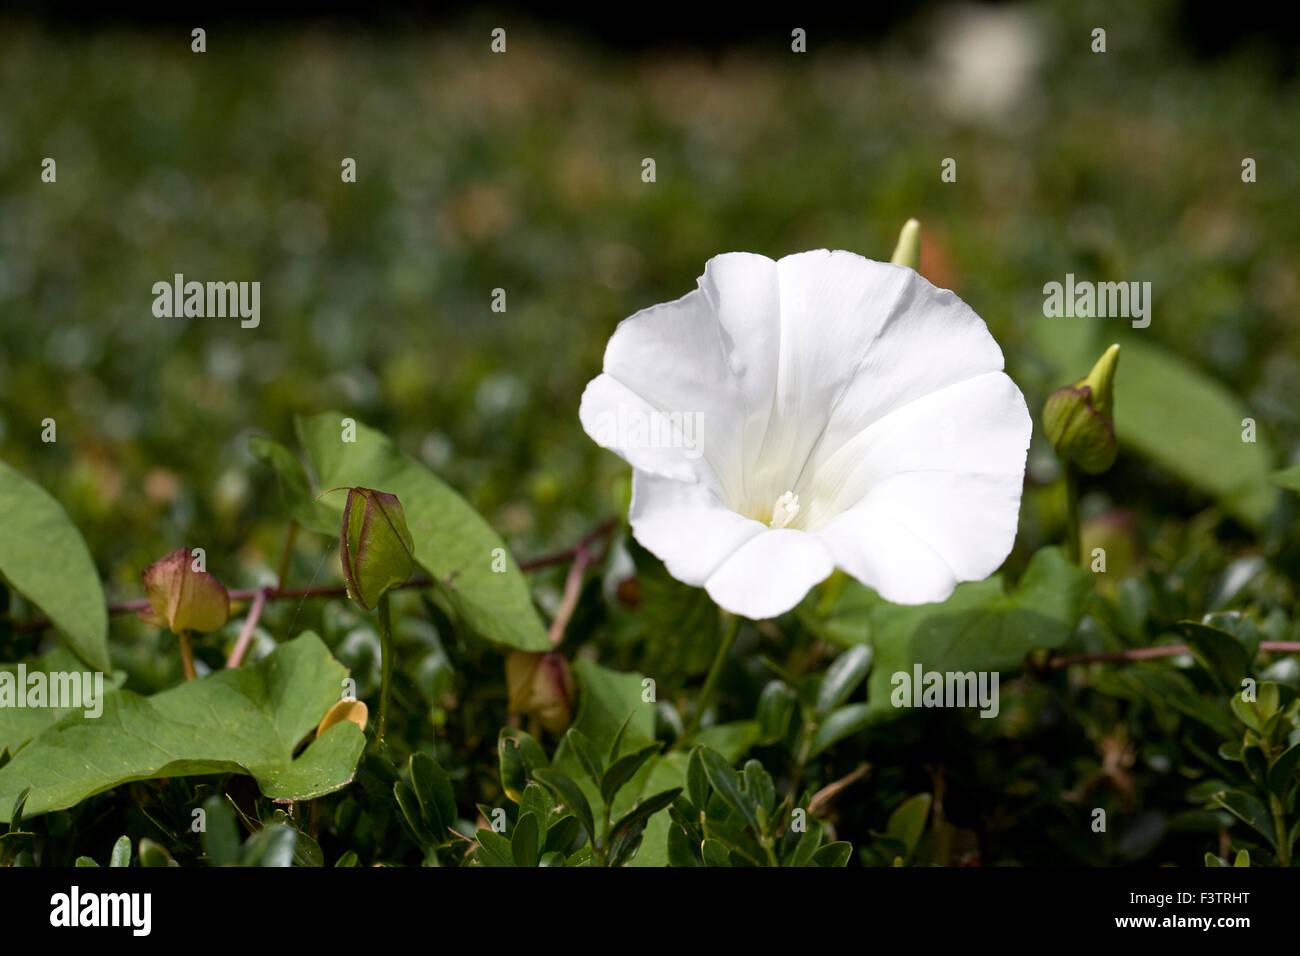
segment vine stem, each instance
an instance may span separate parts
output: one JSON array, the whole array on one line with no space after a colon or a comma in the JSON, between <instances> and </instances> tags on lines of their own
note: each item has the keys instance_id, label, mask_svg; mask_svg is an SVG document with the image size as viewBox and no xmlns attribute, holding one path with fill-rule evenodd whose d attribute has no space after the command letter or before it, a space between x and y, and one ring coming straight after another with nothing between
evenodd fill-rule
<instances>
[{"instance_id":1,"label":"vine stem","mask_svg":"<svg viewBox=\"0 0 1300 956\"><path fill-rule=\"evenodd\" d=\"M1073 564L1079 565L1081 556L1079 521L1078 476L1075 466L1067 462L1065 466L1065 475L1067 502L1066 511L1066 528L1067 534L1066 543L1068 557Z\"/></svg>"},{"instance_id":2,"label":"vine stem","mask_svg":"<svg viewBox=\"0 0 1300 956\"><path fill-rule=\"evenodd\" d=\"M559 645L580 598L586 569L593 560L585 545L580 543L566 578L565 588L561 604L549 629L549 636L552 646Z\"/></svg>"},{"instance_id":3,"label":"vine stem","mask_svg":"<svg viewBox=\"0 0 1300 956\"><path fill-rule=\"evenodd\" d=\"M690 738L698 729L704 713L707 709L715 692L721 674L739 631L741 617L737 615L729 615L723 634L706 678L686 727L678 741L679 744Z\"/></svg>"},{"instance_id":4,"label":"vine stem","mask_svg":"<svg viewBox=\"0 0 1300 956\"><path fill-rule=\"evenodd\" d=\"M519 566L522 571L538 570L573 560L581 549L590 551L592 545L604 539L605 546L591 561L598 561L602 558L617 523L612 518L605 521L574 545L561 551L520 562ZM301 588L284 588L282 578L277 586L239 589L230 589L228 593L231 601L254 600L261 594L263 601L316 598L345 597L347 593L345 586L336 586ZM107 604L107 611L110 616L119 616L148 609L152 606L147 598ZM34 618L29 620L11 622L14 631L44 630L52 626L48 618ZM431 586L434 582L426 577L416 577L393 589L419 589ZM282 569L287 569L282 559Z\"/></svg>"},{"instance_id":5,"label":"vine stem","mask_svg":"<svg viewBox=\"0 0 1300 956\"><path fill-rule=\"evenodd\" d=\"M1275 829L1279 863L1284 867L1291 867L1291 847L1286 824L1286 816L1285 809L1279 796L1275 793L1269 793L1269 806Z\"/></svg>"},{"instance_id":6,"label":"vine stem","mask_svg":"<svg viewBox=\"0 0 1300 956\"><path fill-rule=\"evenodd\" d=\"M253 602L238 639L226 663L226 668L235 668L239 667L246 653L267 598L267 590L260 590L253 596Z\"/></svg>"},{"instance_id":7,"label":"vine stem","mask_svg":"<svg viewBox=\"0 0 1300 956\"><path fill-rule=\"evenodd\" d=\"M190 631L186 629L179 632L178 636L181 660L185 681L193 680L197 677Z\"/></svg>"},{"instance_id":8,"label":"vine stem","mask_svg":"<svg viewBox=\"0 0 1300 956\"><path fill-rule=\"evenodd\" d=\"M378 743L383 746L385 733L389 694L393 663L393 654L389 595L386 591L380 599L378 607L380 627L381 649L381 679L380 702L376 733Z\"/></svg>"},{"instance_id":9,"label":"vine stem","mask_svg":"<svg viewBox=\"0 0 1300 956\"><path fill-rule=\"evenodd\" d=\"M1082 655L1053 657L1046 662L1048 668L1060 668L1080 664L1100 662L1124 662L1178 655L1191 652L1186 644L1170 644L1139 648L1132 648L1119 651ZM1291 653L1300 653L1300 641L1261 641L1257 649L1263 651Z\"/></svg>"}]
</instances>

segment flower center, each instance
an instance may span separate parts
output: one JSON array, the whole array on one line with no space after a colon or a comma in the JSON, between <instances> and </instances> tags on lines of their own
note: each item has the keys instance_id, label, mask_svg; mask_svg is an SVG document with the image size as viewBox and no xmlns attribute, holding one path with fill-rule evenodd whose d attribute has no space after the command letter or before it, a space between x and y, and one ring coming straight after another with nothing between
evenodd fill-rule
<instances>
[{"instance_id":1,"label":"flower center","mask_svg":"<svg viewBox=\"0 0 1300 956\"><path fill-rule=\"evenodd\" d=\"M798 495L790 490L779 496L774 506L769 526L774 529L786 528L794 519L800 510Z\"/></svg>"}]
</instances>

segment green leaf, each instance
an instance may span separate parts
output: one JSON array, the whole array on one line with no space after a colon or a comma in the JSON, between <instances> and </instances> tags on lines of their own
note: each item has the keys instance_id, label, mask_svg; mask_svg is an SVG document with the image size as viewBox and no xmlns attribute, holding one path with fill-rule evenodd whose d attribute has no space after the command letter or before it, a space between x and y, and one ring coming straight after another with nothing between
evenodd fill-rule
<instances>
[{"instance_id":1,"label":"green leaf","mask_svg":"<svg viewBox=\"0 0 1300 956\"><path fill-rule=\"evenodd\" d=\"M683 744L693 747L701 745L717 751L729 762L734 763L740 760L759 739L760 729L758 722L753 720L744 720L712 725L701 729L692 735Z\"/></svg>"},{"instance_id":2,"label":"green leaf","mask_svg":"<svg viewBox=\"0 0 1300 956\"><path fill-rule=\"evenodd\" d=\"M110 854L109 867L129 867L132 853L132 843L128 836L122 835L115 843Z\"/></svg>"},{"instance_id":3,"label":"green leaf","mask_svg":"<svg viewBox=\"0 0 1300 956\"><path fill-rule=\"evenodd\" d=\"M215 795L204 801L205 828L203 833L202 842L210 866L235 866L241 859L241 846L237 823L227 800L222 796Z\"/></svg>"},{"instance_id":4,"label":"green leaf","mask_svg":"<svg viewBox=\"0 0 1300 956\"><path fill-rule=\"evenodd\" d=\"M138 852L139 863L141 867L169 867L177 865L165 848L149 838L140 838Z\"/></svg>"},{"instance_id":5,"label":"green leaf","mask_svg":"<svg viewBox=\"0 0 1300 956\"><path fill-rule=\"evenodd\" d=\"M427 753L417 752L411 756L409 764L412 787L422 815L428 829L435 838L434 843L440 845L449 841L449 829L455 824L457 816L455 797L449 776Z\"/></svg>"},{"instance_id":6,"label":"green leaf","mask_svg":"<svg viewBox=\"0 0 1300 956\"><path fill-rule=\"evenodd\" d=\"M537 780L553 792L566 809L575 816L586 830L590 840L594 843L598 836L595 826L594 819L590 805L577 784L569 777L557 771L548 769L539 769L533 774Z\"/></svg>"},{"instance_id":7,"label":"green leaf","mask_svg":"<svg viewBox=\"0 0 1300 956\"><path fill-rule=\"evenodd\" d=\"M245 844L243 862L245 866L286 868L293 866L299 834L295 828L286 824L269 824L251 836Z\"/></svg>"},{"instance_id":8,"label":"green leaf","mask_svg":"<svg viewBox=\"0 0 1300 956\"><path fill-rule=\"evenodd\" d=\"M706 867L731 867L732 865L729 853L725 845L716 839L706 838L703 842L701 848L703 862Z\"/></svg>"},{"instance_id":9,"label":"green leaf","mask_svg":"<svg viewBox=\"0 0 1300 956\"><path fill-rule=\"evenodd\" d=\"M680 826L674 826L669 830L668 843L668 860L670 866L679 867L698 867L703 865L697 849L687 834Z\"/></svg>"},{"instance_id":10,"label":"green leaf","mask_svg":"<svg viewBox=\"0 0 1300 956\"><path fill-rule=\"evenodd\" d=\"M661 745L657 742L623 756L613 763L600 779L600 791L603 799L607 805L612 805L615 795L635 774L647 760L658 752Z\"/></svg>"},{"instance_id":11,"label":"green leaf","mask_svg":"<svg viewBox=\"0 0 1300 956\"><path fill-rule=\"evenodd\" d=\"M539 829L538 818L532 813L523 813L517 821L511 840L511 853L515 864L520 867L537 867L539 860Z\"/></svg>"},{"instance_id":12,"label":"green leaf","mask_svg":"<svg viewBox=\"0 0 1300 956\"><path fill-rule=\"evenodd\" d=\"M930 793L920 793L909 798L902 803L891 813L886 829L888 835L900 841L905 848L905 857L910 859L915 850L924 830L931 806L932 798Z\"/></svg>"},{"instance_id":13,"label":"green leaf","mask_svg":"<svg viewBox=\"0 0 1300 956\"><path fill-rule=\"evenodd\" d=\"M530 735L523 731L507 727L500 730L498 738L498 750L500 774L503 790L512 801L519 803L529 780L533 778L534 770L550 767L550 762L540 744Z\"/></svg>"},{"instance_id":14,"label":"green leaf","mask_svg":"<svg viewBox=\"0 0 1300 956\"><path fill-rule=\"evenodd\" d=\"M852 854L852 845L845 841L838 841L821 847L813 854L812 865L820 867L842 867L846 866Z\"/></svg>"},{"instance_id":15,"label":"green leaf","mask_svg":"<svg viewBox=\"0 0 1300 956\"><path fill-rule=\"evenodd\" d=\"M603 775L603 761L589 739L576 727L571 727L566 734L568 744L578 759L589 778L595 782L599 782Z\"/></svg>"},{"instance_id":16,"label":"green leaf","mask_svg":"<svg viewBox=\"0 0 1300 956\"><path fill-rule=\"evenodd\" d=\"M772 679L764 688L760 695L757 708L757 720L760 729L757 744L770 745L783 739L788 731L797 703L797 695L783 680Z\"/></svg>"},{"instance_id":17,"label":"green leaf","mask_svg":"<svg viewBox=\"0 0 1300 956\"><path fill-rule=\"evenodd\" d=\"M799 837L794 850L787 865L793 867L806 867L812 865L813 858L820 845L825 826L819 821L814 819L809 819L805 830Z\"/></svg>"},{"instance_id":18,"label":"green leaf","mask_svg":"<svg viewBox=\"0 0 1300 956\"><path fill-rule=\"evenodd\" d=\"M488 829L479 829L476 834L478 846L474 853L474 857L480 866L489 867L511 867L515 865L511 842L500 834Z\"/></svg>"},{"instance_id":19,"label":"green leaf","mask_svg":"<svg viewBox=\"0 0 1300 956\"><path fill-rule=\"evenodd\" d=\"M1287 749L1275 759L1267 775L1267 788L1280 797L1285 795L1290 785L1294 780L1297 767L1300 766L1300 743L1296 743Z\"/></svg>"},{"instance_id":20,"label":"green leaf","mask_svg":"<svg viewBox=\"0 0 1300 956\"><path fill-rule=\"evenodd\" d=\"M1277 493L1269 482L1275 455L1265 435L1257 433L1255 442L1242 442L1243 419L1253 417L1249 408L1227 388L1177 356L1131 337L1124 340L1122 366L1115 382L1115 432L1121 444L1131 447L1185 482L1216 497L1225 509L1251 527L1258 528L1276 504Z\"/></svg>"},{"instance_id":21,"label":"green leaf","mask_svg":"<svg viewBox=\"0 0 1300 956\"><path fill-rule=\"evenodd\" d=\"M0 706L0 751L16 752L25 744L43 730L70 714L85 711L94 707L22 707ZM94 678L88 683L86 678L89 674L84 665L68 648L59 646L42 656L24 661L25 671L29 678L35 673L67 675L65 680L76 674L83 696L88 685L93 693ZM104 674L102 691L106 695L122 686L126 673L119 671L112 674ZM16 686L18 663L0 663L0 672L13 673ZM52 685L47 675L46 684L48 695ZM86 697L81 696L83 704L91 703Z\"/></svg>"},{"instance_id":22,"label":"green leaf","mask_svg":"<svg viewBox=\"0 0 1300 956\"><path fill-rule=\"evenodd\" d=\"M980 672L1018 668L1031 650L1059 648L1071 637L1093 588L1092 575L1069 562L1058 548L1043 548L1033 556L1016 588L1006 593L1000 577L959 585L946 602L913 606L892 605L877 599L870 620L870 639L877 655L869 677L868 703L873 721L890 718L900 712L892 705L893 675L902 672L912 676L916 663L925 671L950 672Z\"/></svg>"},{"instance_id":23,"label":"green leaf","mask_svg":"<svg viewBox=\"0 0 1300 956\"><path fill-rule=\"evenodd\" d=\"M817 728L810 747L809 756L816 757L831 746L843 739L866 728L878 719L878 708L869 703L849 704L836 710L824 721Z\"/></svg>"},{"instance_id":24,"label":"green leaf","mask_svg":"<svg viewBox=\"0 0 1300 956\"><path fill-rule=\"evenodd\" d=\"M819 687L816 702L816 713L820 716L824 716L845 702L856 687L867 675L872 663L873 651L870 645L858 644L845 651L828 667Z\"/></svg>"},{"instance_id":25,"label":"green leaf","mask_svg":"<svg viewBox=\"0 0 1300 956\"><path fill-rule=\"evenodd\" d=\"M704 770L713 788L725 803L741 817L749 827L755 831L759 830L753 800L743 790L740 777L721 755L708 748L701 748L700 752Z\"/></svg>"},{"instance_id":26,"label":"green leaf","mask_svg":"<svg viewBox=\"0 0 1300 956\"><path fill-rule=\"evenodd\" d=\"M299 437L311 460L322 489L357 486L380 489L399 497L414 541L415 558L445 592L460 615L473 631L498 644L530 651L547 651L552 645L533 605L526 579L495 531L453 490L422 465L400 451L385 435L357 422L354 442L342 442L341 423L345 416L335 411L297 419ZM341 525L343 495L328 495L324 500ZM494 557L500 555L505 560L506 572L493 572Z\"/></svg>"},{"instance_id":27,"label":"green leaf","mask_svg":"<svg viewBox=\"0 0 1300 956\"><path fill-rule=\"evenodd\" d=\"M93 720L74 713L40 734L0 770L0 804L7 806L22 786L32 786L28 813L42 813L71 806L92 795L134 780L238 772L253 775L265 797L301 801L338 790L351 781L365 741L361 730L348 720L334 725L295 758L293 752L335 702L346 672L314 634L305 633L250 666L225 670L148 697L122 690L106 696L102 717Z\"/></svg>"},{"instance_id":28,"label":"green leaf","mask_svg":"<svg viewBox=\"0 0 1300 956\"><path fill-rule=\"evenodd\" d=\"M686 777L687 795L693 805L698 808L703 809L706 805L711 790L704 767L702 746L696 746L689 754Z\"/></svg>"},{"instance_id":29,"label":"green leaf","mask_svg":"<svg viewBox=\"0 0 1300 956\"><path fill-rule=\"evenodd\" d=\"M1199 665L1225 690L1231 693L1240 689L1242 680L1249 671L1254 654L1254 648L1247 648L1238 636L1227 631L1190 621L1182 621L1177 624L1177 628Z\"/></svg>"},{"instance_id":30,"label":"green leaf","mask_svg":"<svg viewBox=\"0 0 1300 956\"><path fill-rule=\"evenodd\" d=\"M420 847L428 847L437 845L438 841L431 826L421 810L419 802L413 789L403 781L399 780L393 783L393 794L402 818L409 830L411 836Z\"/></svg>"},{"instance_id":31,"label":"green leaf","mask_svg":"<svg viewBox=\"0 0 1300 956\"><path fill-rule=\"evenodd\" d=\"M78 868L89 867L98 868L99 864L92 858L87 856L80 856L75 859L74 867Z\"/></svg>"},{"instance_id":32,"label":"green leaf","mask_svg":"<svg viewBox=\"0 0 1300 956\"><path fill-rule=\"evenodd\" d=\"M1268 811L1260 800L1252 795L1243 791L1230 789L1214 795L1213 801L1250 826L1274 844L1276 837L1273 831Z\"/></svg>"},{"instance_id":33,"label":"green leaf","mask_svg":"<svg viewBox=\"0 0 1300 956\"><path fill-rule=\"evenodd\" d=\"M643 827L650 817L671 805L678 795L682 792L681 788L674 788L639 800L633 807L613 824L610 831L610 839L612 840L626 833L633 832L636 827Z\"/></svg>"},{"instance_id":34,"label":"green leaf","mask_svg":"<svg viewBox=\"0 0 1300 956\"><path fill-rule=\"evenodd\" d=\"M249 441L250 452L274 472L277 479L277 484L285 511L296 523L309 530L330 536L338 536L340 529L340 521L325 503L314 499L307 472L300 460L285 446L271 439L260 436L252 436Z\"/></svg>"},{"instance_id":35,"label":"green leaf","mask_svg":"<svg viewBox=\"0 0 1300 956\"><path fill-rule=\"evenodd\" d=\"M91 667L106 673L111 671L107 640L108 620L103 592L95 564L81 536L60 504L39 486L0 461L0 573L14 589L36 604L63 634L69 647Z\"/></svg>"},{"instance_id":36,"label":"green leaf","mask_svg":"<svg viewBox=\"0 0 1300 956\"><path fill-rule=\"evenodd\" d=\"M1275 472L1270 476L1272 482L1281 487L1294 491L1300 492L1300 465L1296 465L1286 469Z\"/></svg>"}]
</instances>

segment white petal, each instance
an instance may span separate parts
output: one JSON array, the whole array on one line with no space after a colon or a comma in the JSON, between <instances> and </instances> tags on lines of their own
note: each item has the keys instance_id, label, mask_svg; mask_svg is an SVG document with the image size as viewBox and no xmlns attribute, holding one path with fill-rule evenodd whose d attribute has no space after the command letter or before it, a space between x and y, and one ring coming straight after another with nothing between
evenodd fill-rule
<instances>
[{"instance_id":1,"label":"white petal","mask_svg":"<svg viewBox=\"0 0 1300 956\"><path fill-rule=\"evenodd\" d=\"M914 402L883 418L846 447L842 459L850 464L839 497L865 493L860 501L845 510L818 531L839 566L892 602L911 604L944 600L959 581L981 580L996 570L1010 553L1016 535L1025 461L1032 425L1021 394L1003 373L994 373L955 385ZM820 473L827 481L833 480L833 467Z\"/></svg>"},{"instance_id":2,"label":"white petal","mask_svg":"<svg viewBox=\"0 0 1300 956\"><path fill-rule=\"evenodd\" d=\"M757 446L769 415L780 300L776 285L776 263L763 256L733 252L710 260L697 290L673 302L642 310L620 323L605 349L604 374L591 382L584 394L580 415L584 428L599 442L619 452L638 469L669 477L710 481L729 502L742 501L747 440ZM639 415L700 416L705 469L684 457L682 448L629 447L633 442L600 440L609 434L607 425L629 410Z\"/></svg>"},{"instance_id":3,"label":"white petal","mask_svg":"<svg viewBox=\"0 0 1300 956\"><path fill-rule=\"evenodd\" d=\"M920 397L959 381L1003 368L1003 355L981 319L952 293L936 288L910 269L869 260L850 253L819 251L784 257L778 264L781 286L783 330L777 404L783 417L799 423L795 426L773 427L770 444L782 446L776 453L800 462L793 490L803 493L797 482L808 478L815 462L833 453L874 421ZM779 493L792 482L786 478L763 490L763 494Z\"/></svg>"},{"instance_id":4,"label":"white petal","mask_svg":"<svg viewBox=\"0 0 1300 956\"><path fill-rule=\"evenodd\" d=\"M818 536L790 529L763 530L731 554L709 578L705 586L711 598L724 609L751 619L762 619L776 616L792 609L814 585L825 579L834 569L834 563L828 550Z\"/></svg>"},{"instance_id":5,"label":"white petal","mask_svg":"<svg viewBox=\"0 0 1300 956\"><path fill-rule=\"evenodd\" d=\"M921 396L878 419L829 454L820 448L806 470L811 482L804 499L808 508L803 527L814 530L860 501L884 480L900 475L938 473L1006 476L1019 489L1033 426L1021 392L1004 372L990 372L970 378Z\"/></svg>"},{"instance_id":6,"label":"white petal","mask_svg":"<svg viewBox=\"0 0 1300 956\"><path fill-rule=\"evenodd\" d=\"M632 493L629 518L634 536L640 544L661 560L674 578L691 585L702 586L724 561L751 539L767 530L765 525L743 517L726 507L713 489L703 483L678 482L637 470L633 472Z\"/></svg>"}]
</instances>

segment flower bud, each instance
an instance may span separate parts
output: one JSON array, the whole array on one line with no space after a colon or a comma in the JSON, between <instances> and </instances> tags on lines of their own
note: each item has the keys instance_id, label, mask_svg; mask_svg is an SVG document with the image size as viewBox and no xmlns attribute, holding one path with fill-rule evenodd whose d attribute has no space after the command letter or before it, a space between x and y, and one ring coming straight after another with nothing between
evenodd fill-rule
<instances>
[{"instance_id":1,"label":"flower bud","mask_svg":"<svg viewBox=\"0 0 1300 956\"><path fill-rule=\"evenodd\" d=\"M1045 432L1060 457L1090 474L1099 474L1109 469L1116 458L1118 447L1113 425L1113 383L1119 355L1119 345L1112 345L1098 361L1088 376L1072 385L1059 389L1050 396L1044 407L1042 421Z\"/></svg>"},{"instance_id":2,"label":"flower bud","mask_svg":"<svg viewBox=\"0 0 1300 956\"><path fill-rule=\"evenodd\" d=\"M917 270L919 265L920 245L920 222L913 217L907 221L902 228L895 249L891 258L891 263L908 267Z\"/></svg>"},{"instance_id":3,"label":"flower bud","mask_svg":"<svg viewBox=\"0 0 1300 956\"><path fill-rule=\"evenodd\" d=\"M510 712L534 718L547 730L558 733L566 729L572 719L573 681L568 663L560 653L552 652L543 654L515 651L508 655L506 662L506 677Z\"/></svg>"},{"instance_id":4,"label":"flower bud","mask_svg":"<svg viewBox=\"0 0 1300 956\"><path fill-rule=\"evenodd\" d=\"M405 582L414 570L413 539L407 527L402 506L395 495L364 488L350 488L344 510L340 539L340 553L348 595L368 610L373 609L388 590Z\"/></svg>"},{"instance_id":5,"label":"flower bud","mask_svg":"<svg viewBox=\"0 0 1300 956\"><path fill-rule=\"evenodd\" d=\"M141 619L155 626L167 628L175 633L215 631L225 624L229 615L229 596L225 587L213 576L205 571L197 570L189 550L181 547L149 566L141 575L151 608L137 612Z\"/></svg>"}]
</instances>

